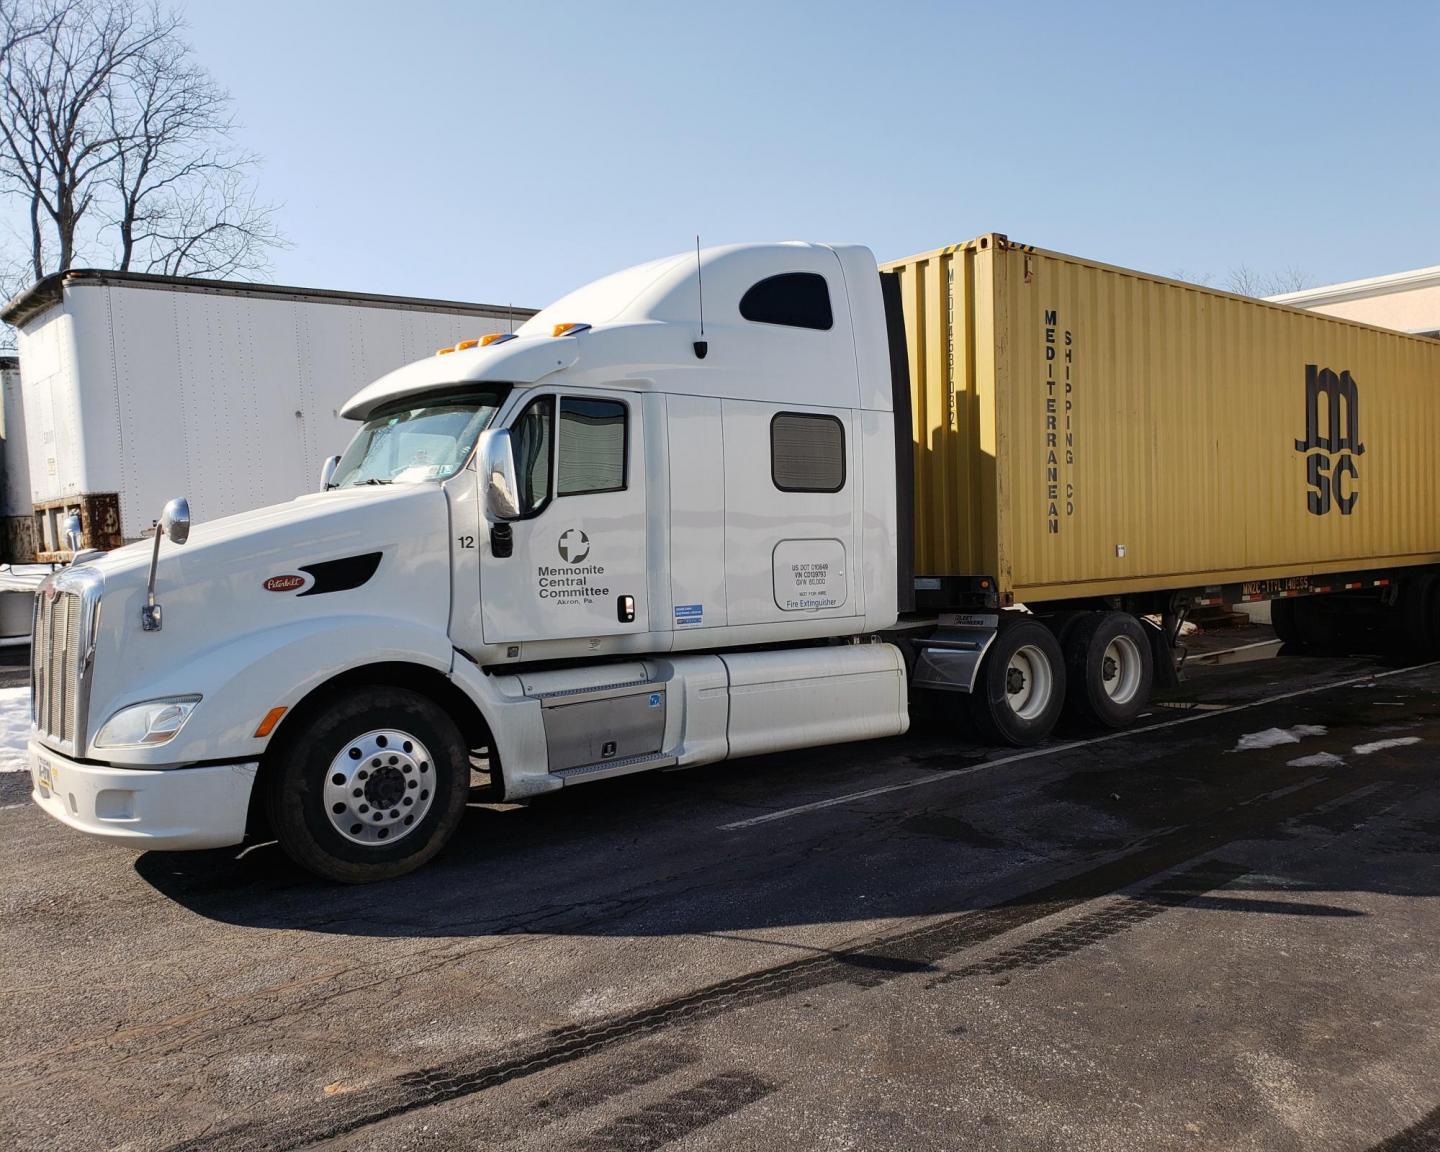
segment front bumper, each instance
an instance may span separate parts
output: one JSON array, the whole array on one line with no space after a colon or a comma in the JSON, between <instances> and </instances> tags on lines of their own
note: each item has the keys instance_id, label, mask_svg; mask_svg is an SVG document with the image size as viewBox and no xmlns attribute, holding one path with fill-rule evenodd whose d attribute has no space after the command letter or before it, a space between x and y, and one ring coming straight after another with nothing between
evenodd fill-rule
<instances>
[{"instance_id":1,"label":"front bumper","mask_svg":"<svg viewBox=\"0 0 1440 1152\"><path fill-rule=\"evenodd\" d=\"M34 801L51 816L74 829L143 851L203 849L237 844L243 840L250 798L259 762L254 761L199 767L150 770L77 763L32 740L27 746Z\"/></svg>"}]
</instances>

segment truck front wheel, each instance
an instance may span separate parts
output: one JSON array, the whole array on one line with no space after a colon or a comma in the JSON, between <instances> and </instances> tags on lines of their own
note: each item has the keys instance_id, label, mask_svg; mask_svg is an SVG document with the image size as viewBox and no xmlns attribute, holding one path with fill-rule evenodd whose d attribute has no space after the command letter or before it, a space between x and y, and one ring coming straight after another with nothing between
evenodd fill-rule
<instances>
[{"instance_id":1,"label":"truck front wheel","mask_svg":"<svg viewBox=\"0 0 1440 1152\"><path fill-rule=\"evenodd\" d=\"M970 698L972 714L983 734L1015 746L1027 746L1039 743L1051 732L1060 714L1065 695L1066 677L1061 650L1053 633L1044 625L1030 618L1003 625L986 654Z\"/></svg>"},{"instance_id":2,"label":"truck front wheel","mask_svg":"<svg viewBox=\"0 0 1440 1152\"><path fill-rule=\"evenodd\" d=\"M269 767L269 816L283 850L298 864L321 877L348 884L395 878L420 866L437 854L455 831L464 812L469 788L469 761L464 741L454 722L428 698L406 689L365 686L329 701L284 735Z\"/></svg>"}]
</instances>

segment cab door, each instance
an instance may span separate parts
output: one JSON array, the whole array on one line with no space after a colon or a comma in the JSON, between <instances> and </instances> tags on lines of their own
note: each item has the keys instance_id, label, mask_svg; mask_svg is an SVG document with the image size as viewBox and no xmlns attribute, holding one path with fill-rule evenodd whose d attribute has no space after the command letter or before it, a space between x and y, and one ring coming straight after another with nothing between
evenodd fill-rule
<instances>
[{"instance_id":1,"label":"cab door","mask_svg":"<svg viewBox=\"0 0 1440 1152\"><path fill-rule=\"evenodd\" d=\"M491 533L481 552L482 633L487 644L597 637L647 630L646 495L643 472L643 426L637 394L588 392L544 392L528 397L509 424L521 516ZM509 528L509 555L505 555L504 529Z\"/></svg>"}]
</instances>

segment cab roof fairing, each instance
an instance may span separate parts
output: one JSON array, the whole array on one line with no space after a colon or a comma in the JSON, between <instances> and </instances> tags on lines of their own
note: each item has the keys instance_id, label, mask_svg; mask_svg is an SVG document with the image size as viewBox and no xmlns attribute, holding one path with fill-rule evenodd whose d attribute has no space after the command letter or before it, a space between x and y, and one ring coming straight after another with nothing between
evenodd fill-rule
<instances>
[{"instance_id":1,"label":"cab roof fairing","mask_svg":"<svg viewBox=\"0 0 1440 1152\"><path fill-rule=\"evenodd\" d=\"M394 370L370 384L346 402L340 413L345 419L366 420L379 407L397 399L453 389L458 385L498 382L527 384L536 382L575 363L579 356L578 342L575 336L519 337L486 347L432 356Z\"/></svg>"},{"instance_id":2,"label":"cab roof fairing","mask_svg":"<svg viewBox=\"0 0 1440 1152\"><path fill-rule=\"evenodd\" d=\"M691 345L700 335L700 297L694 252L642 264L605 277L566 295L528 320L510 340L426 359L393 371L362 390L342 408L342 417L364 420L379 406L397 399L487 381L529 385L578 363L584 341L584 363L572 382L579 387L626 380L633 384L652 383L654 374L669 376L667 369L696 367ZM698 256L704 291L706 331L712 340L727 328L747 324L739 314L739 302L745 291L759 279L791 271L825 271L836 297L837 319L849 335L849 318L840 303L854 291L847 286L844 267L861 254L870 269L875 261L867 249L800 242L732 244L702 250ZM589 329L575 335L551 336L555 324L588 323ZM704 368L721 369L719 347L712 344L712 356ZM711 380L719 394L732 394L719 380Z\"/></svg>"}]
</instances>

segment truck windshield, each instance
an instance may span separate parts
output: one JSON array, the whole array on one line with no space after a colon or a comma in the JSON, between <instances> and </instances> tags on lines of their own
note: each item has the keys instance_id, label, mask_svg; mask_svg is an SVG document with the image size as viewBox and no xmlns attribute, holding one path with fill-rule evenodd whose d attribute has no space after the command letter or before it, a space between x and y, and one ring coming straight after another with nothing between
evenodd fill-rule
<instances>
[{"instance_id":1,"label":"truck windshield","mask_svg":"<svg viewBox=\"0 0 1440 1152\"><path fill-rule=\"evenodd\" d=\"M331 487L414 482L447 479L465 464L479 437L493 417L504 395L500 390L491 390L438 397L414 398L381 409L364 424L343 455L331 481Z\"/></svg>"}]
</instances>

